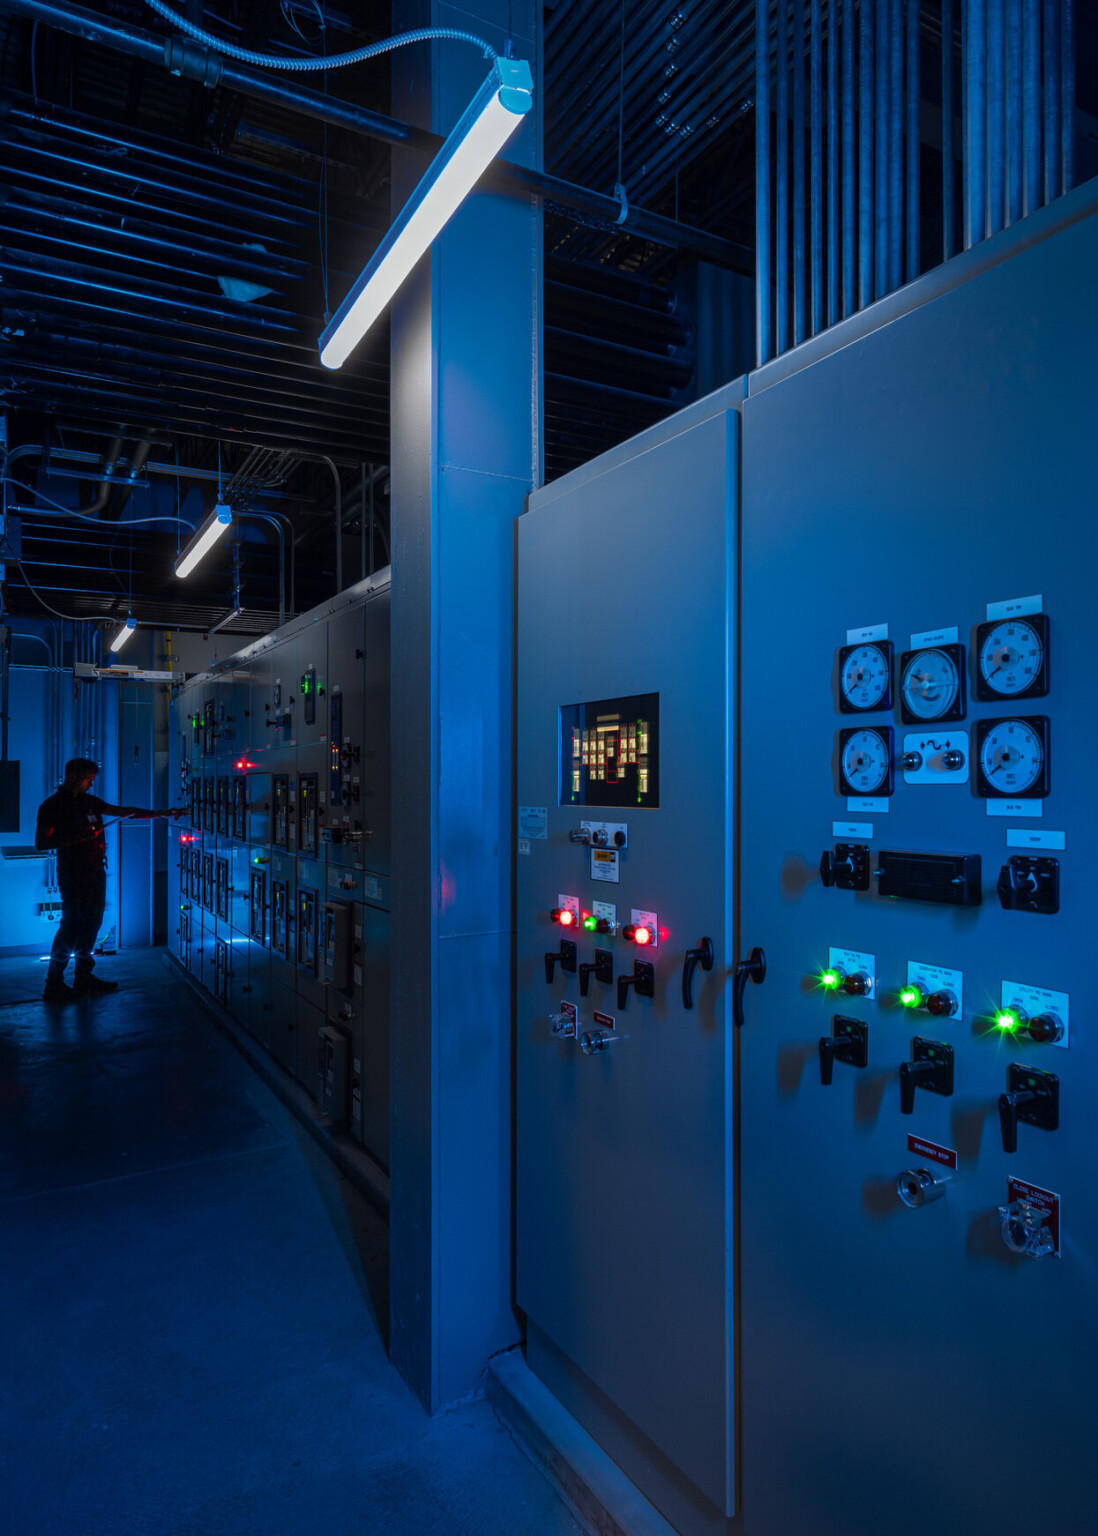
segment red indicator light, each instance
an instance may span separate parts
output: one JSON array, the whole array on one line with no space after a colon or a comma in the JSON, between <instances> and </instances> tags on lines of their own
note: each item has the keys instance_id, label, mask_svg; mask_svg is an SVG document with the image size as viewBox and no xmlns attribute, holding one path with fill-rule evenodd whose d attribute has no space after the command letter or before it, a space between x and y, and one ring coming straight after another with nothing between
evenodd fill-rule
<instances>
[{"instance_id":1,"label":"red indicator light","mask_svg":"<svg viewBox=\"0 0 1098 1536\"><path fill-rule=\"evenodd\" d=\"M645 946L651 943L652 936L650 931L647 926L639 925L635 931L634 940L638 945Z\"/></svg>"},{"instance_id":2,"label":"red indicator light","mask_svg":"<svg viewBox=\"0 0 1098 1536\"><path fill-rule=\"evenodd\" d=\"M575 923L576 919L575 914L569 909L562 909L559 920L561 925L566 927L571 926Z\"/></svg>"}]
</instances>

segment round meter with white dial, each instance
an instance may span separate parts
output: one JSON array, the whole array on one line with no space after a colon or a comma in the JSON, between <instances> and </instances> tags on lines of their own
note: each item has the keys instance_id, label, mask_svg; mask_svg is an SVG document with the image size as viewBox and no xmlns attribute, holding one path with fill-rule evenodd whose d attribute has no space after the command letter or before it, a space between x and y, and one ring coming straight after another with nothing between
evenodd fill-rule
<instances>
[{"instance_id":1,"label":"round meter with white dial","mask_svg":"<svg viewBox=\"0 0 1098 1536\"><path fill-rule=\"evenodd\" d=\"M847 797L889 796L893 790L893 767L892 730L888 727L846 729L840 732L839 753L840 792Z\"/></svg>"},{"instance_id":2,"label":"round meter with white dial","mask_svg":"<svg viewBox=\"0 0 1098 1536\"><path fill-rule=\"evenodd\" d=\"M839 656L840 710L847 713L891 708L892 644L884 640L841 647Z\"/></svg>"},{"instance_id":3,"label":"round meter with white dial","mask_svg":"<svg viewBox=\"0 0 1098 1536\"><path fill-rule=\"evenodd\" d=\"M1001 798L1043 798L1049 793L1049 721L1047 716L983 720L976 726L977 792L984 797Z\"/></svg>"},{"instance_id":4,"label":"round meter with white dial","mask_svg":"<svg viewBox=\"0 0 1098 1536\"><path fill-rule=\"evenodd\" d=\"M1038 614L1023 618L993 621L977 626L976 696L984 699L1044 696L1048 691L1048 621L1046 615Z\"/></svg>"},{"instance_id":5,"label":"round meter with white dial","mask_svg":"<svg viewBox=\"0 0 1098 1536\"><path fill-rule=\"evenodd\" d=\"M960 645L951 643L907 652L901 657L901 712L905 723L963 719L965 714L964 671L964 652Z\"/></svg>"}]
</instances>

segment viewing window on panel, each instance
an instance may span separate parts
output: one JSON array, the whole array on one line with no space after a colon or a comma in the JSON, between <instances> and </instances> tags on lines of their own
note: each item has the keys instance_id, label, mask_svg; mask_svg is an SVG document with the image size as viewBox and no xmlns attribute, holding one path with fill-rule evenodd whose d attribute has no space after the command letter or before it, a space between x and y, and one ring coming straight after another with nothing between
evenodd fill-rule
<instances>
[{"instance_id":1,"label":"viewing window on panel","mask_svg":"<svg viewBox=\"0 0 1098 1536\"><path fill-rule=\"evenodd\" d=\"M659 694L648 694L560 706L560 755L559 804L624 808L659 806Z\"/></svg>"}]
</instances>

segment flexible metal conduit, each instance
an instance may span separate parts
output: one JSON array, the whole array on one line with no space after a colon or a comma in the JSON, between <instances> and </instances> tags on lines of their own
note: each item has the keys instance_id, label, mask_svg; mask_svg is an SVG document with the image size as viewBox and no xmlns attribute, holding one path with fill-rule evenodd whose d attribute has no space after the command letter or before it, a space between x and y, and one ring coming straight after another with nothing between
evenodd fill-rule
<instances>
[{"instance_id":1,"label":"flexible metal conduit","mask_svg":"<svg viewBox=\"0 0 1098 1536\"><path fill-rule=\"evenodd\" d=\"M760 364L821 327L884 296L921 273L932 240L946 260L958 249L955 210L959 158L963 244L969 247L1072 188L1074 178L1075 0L873 0L777 0L774 17L774 90L771 77L771 11L767 0L756 0L754 61L756 73L757 358ZM941 238L922 229L923 182L932 151L921 135L929 104L922 99L923 61L936 49L940 59L940 154ZM957 17L960 24L960 142L956 133Z\"/></svg>"}]
</instances>

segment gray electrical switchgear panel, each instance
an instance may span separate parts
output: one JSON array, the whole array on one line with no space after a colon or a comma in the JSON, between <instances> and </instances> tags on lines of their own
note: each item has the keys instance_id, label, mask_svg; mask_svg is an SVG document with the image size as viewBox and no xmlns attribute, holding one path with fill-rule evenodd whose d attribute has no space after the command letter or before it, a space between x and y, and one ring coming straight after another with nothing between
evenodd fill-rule
<instances>
[{"instance_id":1,"label":"gray electrical switchgear panel","mask_svg":"<svg viewBox=\"0 0 1098 1536\"><path fill-rule=\"evenodd\" d=\"M1086 671L1095 556L1093 388L1098 218L1090 214L974 274L966 263L926 301L798 368L796 353L695 408L533 496L519 529L517 1297L529 1318L529 1362L684 1536L944 1536L1090 1533L1098 1339L1093 1306L1098 1217L1092 1186L1098 1078L1085 1009L1090 943L1089 873L1098 855L1091 797L1098 733ZM738 408L741 480L728 452Z\"/></svg>"},{"instance_id":2,"label":"gray electrical switchgear panel","mask_svg":"<svg viewBox=\"0 0 1098 1536\"><path fill-rule=\"evenodd\" d=\"M732 675L726 621L733 575L727 513L737 480L738 415L734 405L699 425L535 494L519 526L517 1185L517 1302L527 1315L529 1362L634 1479L672 1515L699 1499L723 1516L735 1512L731 1132L726 1088L733 1070L723 982L732 954L728 785L733 753Z\"/></svg>"},{"instance_id":3,"label":"gray electrical switchgear panel","mask_svg":"<svg viewBox=\"0 0 1098 1536\"><path fill-rule=\"evenodd\" d=\"M182 965L317 1098L320 1111L341 1124L384 1166L388 1159L389 651L389 581L384 572L173 690L172 780L188 813L173 844L180 911L173 947Z\"/></svg>"}]
</instances>

